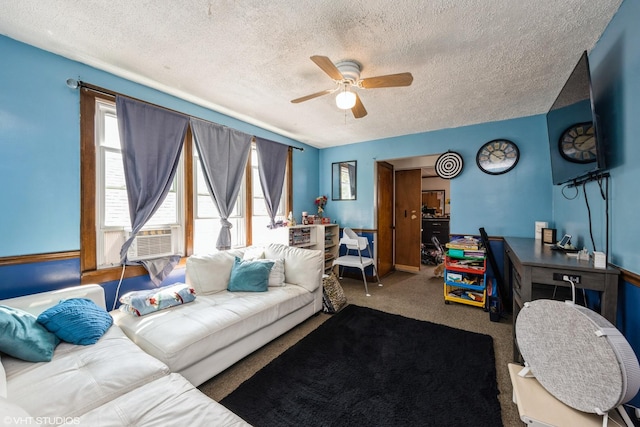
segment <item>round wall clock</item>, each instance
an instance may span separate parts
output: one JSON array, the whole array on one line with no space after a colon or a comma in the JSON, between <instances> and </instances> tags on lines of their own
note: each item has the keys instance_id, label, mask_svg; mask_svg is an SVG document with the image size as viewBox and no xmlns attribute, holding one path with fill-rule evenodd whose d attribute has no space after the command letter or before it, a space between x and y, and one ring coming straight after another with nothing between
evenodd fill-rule
<instances>
[{"instance_id":1,"label":"round wall clock","mask_svg":"<svg viewBox=\"0 0 640 427\"><path fill-rule=\"evenodd\" d=\"M488 174L497 175L505 173L514 168L518 162L520 156L518 147L512 141L501 139L486 142L478 151L476 157L476 162L480 170Z\"/></svg>"},{"instance_id":2,"label":"round wall clock","mask_svg":"<svg viewBox=\"0 0 640 427\"><path fill-rule=\"evenodd\" d=\"M596 161L597 152L594 128L592 122L586 122L573 125L564 131L559 140L559 150L562 157L571 162L580 163L588 163Z\"/></svg>"}]
</instances>

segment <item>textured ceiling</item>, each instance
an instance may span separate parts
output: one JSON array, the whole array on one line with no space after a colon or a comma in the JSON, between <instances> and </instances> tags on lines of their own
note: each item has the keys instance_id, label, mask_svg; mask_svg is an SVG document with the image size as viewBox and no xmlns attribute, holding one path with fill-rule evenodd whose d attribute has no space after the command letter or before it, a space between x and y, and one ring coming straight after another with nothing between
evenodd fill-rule
<instances>
[{"instance_id":1,"label":"textured ceiling","mask_svg":"<svg viewBox=\"0 0 640 427\"><path fill-rule=\"evenodd\" d=\"M387 0L218 0L99 0L1 0L0 31L1 34L170 93L231 116L320 148L381 138L546 113L584 50L591 50L623 0L401 0L393 3ZM369 115L359 120L336 107L333 94L294 105L289 100L334 87L333 81L308 58L313 55L324 55L336 62L349 59L362 64L362 78L410 71L415 79L410 87L357 90Z\"/></svg>"}]
</instances>

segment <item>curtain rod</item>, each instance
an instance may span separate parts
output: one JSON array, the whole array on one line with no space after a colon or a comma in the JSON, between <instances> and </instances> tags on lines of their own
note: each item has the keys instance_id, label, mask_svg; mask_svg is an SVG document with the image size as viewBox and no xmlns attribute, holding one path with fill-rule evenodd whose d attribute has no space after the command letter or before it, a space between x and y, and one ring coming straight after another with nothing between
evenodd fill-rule
<instances>
[{"instance_id":1,"label":"curtain rod","mask_svg":"<svg viewBox=\"0 0 640 427\"><path fill-rule=\"evenodd\" d=\"M113 91L78 80L70 78L66 80L66 85L72 89L83 88L112 97L118 96L122 96L160 108L179 114L197 118L200 120L206 121L212 123L219 124L214 122L189 115L179 111L152 103L136 98ZM281 144L297 150L304 151L304 147L299 147L287 144L279 143ZM256 136L254 134L252 140L255 141ZM280 142L272 141L278 143Z\"/></svg>"}]
</instances>

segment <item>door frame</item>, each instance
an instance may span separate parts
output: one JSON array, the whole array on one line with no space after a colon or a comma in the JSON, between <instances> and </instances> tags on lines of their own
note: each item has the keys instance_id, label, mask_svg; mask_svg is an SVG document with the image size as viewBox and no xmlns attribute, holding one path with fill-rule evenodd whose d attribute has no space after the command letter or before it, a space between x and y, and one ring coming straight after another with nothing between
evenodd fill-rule
<instances>
[{"instance_id":1,"label":"door frame","mask_svg":"<svg viewBox=\"0 0 640 427\"><path fill-rule=\"evenodd\" d=\"M391 163L384 161L376 161L374 164L374 193L375 197L374 224L376 232L376 243L374 246L376 264L380 277L393 272L395 269L395 216L394 218L395 195L394 191L395 187L395 167ZM390 259L386 260L386 254L378 250L380 245L381 238L380 237L381 226L380 221L382 205L379 199L379 190L385 191L380 189L379 164L385 164L391 171L391 182L389 186L386 190L391 194L391 210L389 213L391 216L391 224L389 225L391 229L390 238L391 244ZM390 265L389 269L386 269L385 265ZM385 257L383 260L381 257Z\"/></svg>"}]
</instances>

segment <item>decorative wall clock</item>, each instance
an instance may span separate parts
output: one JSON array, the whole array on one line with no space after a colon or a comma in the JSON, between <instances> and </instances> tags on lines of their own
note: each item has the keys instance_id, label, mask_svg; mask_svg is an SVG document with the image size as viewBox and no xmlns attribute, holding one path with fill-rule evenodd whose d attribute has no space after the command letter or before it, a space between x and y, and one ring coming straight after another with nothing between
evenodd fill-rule
<instances>
[{"instance_id":1,"label":"decorative wall clock","mask_svg":"<svg viewBox=\"0 0 640 427\"><path fill-rule=\"evenodd\" d=\"M509 171L515 167L519 160L520 154L517 145L511 141L503 139L497 139L485 143L478 151L476 157L476 162L480 170L488 174L497 175L505 173Z\"/></svg>"},{"instance_id":2,"label":"decorative wall clock","mask_svg":"<svg viewBox=\"0 0 640 427\"><path fill-rule=\"evenodd\" d=\"M580 163L586 163L595 162L597 157L597 149L594 128L592 122L586 122L573 125L564 131L559 140L559 151L563 158L571 162Z\"/></svg>"}]
</instances>

